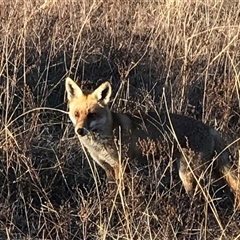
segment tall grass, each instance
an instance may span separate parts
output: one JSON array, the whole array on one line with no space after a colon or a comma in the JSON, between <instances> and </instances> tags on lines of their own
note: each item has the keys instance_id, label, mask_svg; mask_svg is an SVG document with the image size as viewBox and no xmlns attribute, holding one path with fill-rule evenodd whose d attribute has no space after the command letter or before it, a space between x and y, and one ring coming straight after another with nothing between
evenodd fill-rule
<instances>
[{"instance_id":1,"label":"tall grass","mask_svg":"<svg viewBox=\"0 0 240 240\"><path fill-rule=\"evenodd\" d=\"M52 1L11 0L0 2L0 183L0 239L240 239L239 213L231 208L231 201L227 199L216 199L218 210L214 212L209 209L209 203L189 199L183 190L176 171L172 166L171 146L166 147L159 159L152 158L148 175L131 175L125 183L126 191L118 188L118 194L104 184L104 173L90 161L86 161L86 157L79 145L67 116L64 91L64 78L69 75L84 86L86 82L95 85L99 79L110 79L114 88L112 109L119 111L131 111L136 108L148 110L152 108L166 108L170 111L188 115L213 126L220 132L229 144L239 138L240 126L240 92L239 71L240 39L239 34L240 6L238 2L221 1L128 1L72 0ZM230 147L236 165L238 161L239 141ZM165 94L167 104L162 100ZM91 171L88 163L93 164Z\"/></svg>"}]
</instances>

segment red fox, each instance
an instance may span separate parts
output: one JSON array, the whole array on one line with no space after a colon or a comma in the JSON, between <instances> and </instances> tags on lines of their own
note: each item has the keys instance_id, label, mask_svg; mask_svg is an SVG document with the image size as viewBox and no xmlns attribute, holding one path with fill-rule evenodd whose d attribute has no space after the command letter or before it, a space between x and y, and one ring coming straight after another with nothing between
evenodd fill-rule
<instances>
[{"instance_id":1,"label":"red fox","mask_svg":"<svg viewBox=\"0 0 240 240\"><path fill-rule=\"evenodd\" d=\"M111 86L109 82L104 82L92 92L88 93L84 92L69 76L66 80L66 87L69 111L69 116L75 127L75 131L79 138L82 144L87 150L91 156L105 171L108 180L118 180L120 175L121 165L119 159L119 153L117 145L115 142L116 137L121 131L121 146L128 145L128 158L133 159L143 157L143 151L140 142L150 140L155 143L166 139L174 143L174 157L177 158L179 175L188 194L192 196L194 183L194 175L192 171L204 166L205 170L211 166L213 166L214 171L222 176L235 196L235 201L240 201L239 182L238 178L229 161L230 152L225 147L224 141L216 131L211 127L197 120L182 115L150 112L133 115L112 112L108 106L112 91ZM190 150L194 159L187 161L186 156ZM190 162L195 168L189 167Z\"/></svg>"}]
</instances>

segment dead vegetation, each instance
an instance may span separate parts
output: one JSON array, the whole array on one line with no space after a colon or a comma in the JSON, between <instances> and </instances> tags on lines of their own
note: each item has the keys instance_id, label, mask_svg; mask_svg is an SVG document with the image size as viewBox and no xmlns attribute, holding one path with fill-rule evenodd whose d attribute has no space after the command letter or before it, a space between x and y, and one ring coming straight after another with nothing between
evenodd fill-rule
<instances>
[{"instance_id":1,"label":"dead vegetation","mask_svg":"<svg viewBox=\"0 0 240 240\"><path fill-rule=\"evenodd\" d=\"M110 79L114 86L113 109L120 111L131 111L138 108L147 110L161 107L171 112L184 114L198 119L213 126L220 132L229 144L235 163L239 162L239 141L230 144L239 138L240 126L240 91L239 73L240 41L239 31L240 7L238 2L220 1L120 1L81 0L77 1L64 0L20 1L9 0L0 2L0 149L0 239L240 239L239 213L231 207L231 201L222 199L214 205L210 202L197 199L189 200L183 189L176 171L172 165L171 146L166 146L161 157L152 158L146 170L130 172L124 183L125 189L118 189L117 194L104 184L104 172L85 157L73 132L73 128L65 112L64 79L67 75L78 80L80 86L85 80L95 85L99 79Z\"/></svg>"}]
</instances>

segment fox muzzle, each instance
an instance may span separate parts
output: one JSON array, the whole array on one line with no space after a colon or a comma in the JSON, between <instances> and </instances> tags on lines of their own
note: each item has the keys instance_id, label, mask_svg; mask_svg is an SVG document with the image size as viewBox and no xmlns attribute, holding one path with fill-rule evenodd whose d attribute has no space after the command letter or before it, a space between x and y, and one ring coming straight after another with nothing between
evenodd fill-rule
<instances>
[{"instance_id":1,"label":"fox muzzle","mask_svg":"<svg viewBox=\"0 0 240 240\"><path fill-rule=\"evenodd\" d=\"M76 128L76 133L81 136L85 136L88 132L86 128L81 127L77 129Z\"/></svg>"}]
</instances>

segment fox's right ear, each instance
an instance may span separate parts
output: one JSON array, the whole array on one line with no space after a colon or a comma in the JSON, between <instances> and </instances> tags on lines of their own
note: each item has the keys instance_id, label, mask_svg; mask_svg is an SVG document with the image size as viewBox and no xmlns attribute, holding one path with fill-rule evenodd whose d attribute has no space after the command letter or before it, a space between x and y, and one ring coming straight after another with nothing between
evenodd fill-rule
<instances>
[{"instance_id":1,"label":"fox's right ear","mask_svg":"<svg viewBox=\"0 0 240 240\"><path fill-rule=\"evenodd\" d=\"M65 82L65 86L67 93L67 97L68 101L71 101L73 98L82 96L83 93L80 87L69 77L67 77Z\"/></svg>"}]
</instances>

